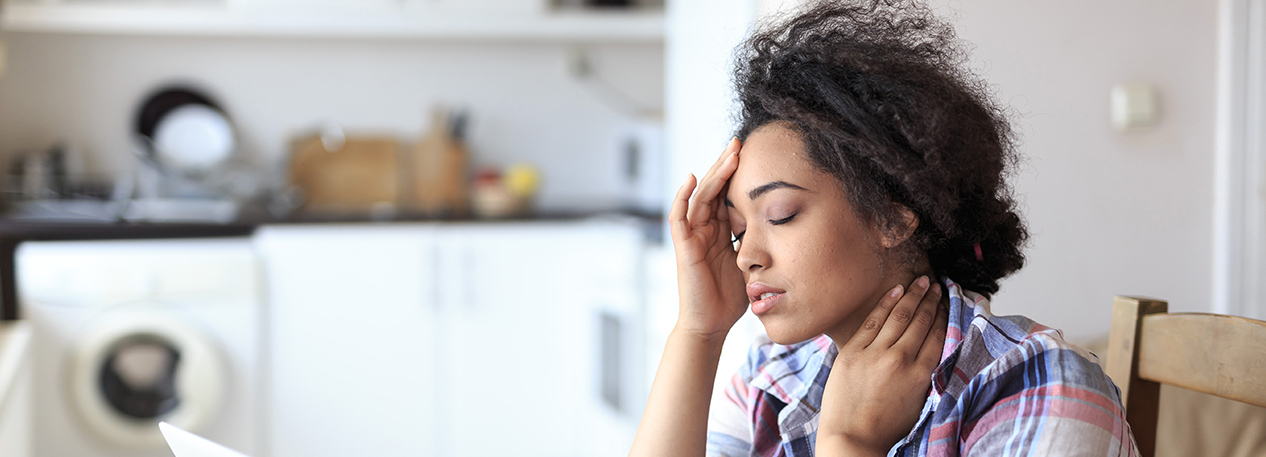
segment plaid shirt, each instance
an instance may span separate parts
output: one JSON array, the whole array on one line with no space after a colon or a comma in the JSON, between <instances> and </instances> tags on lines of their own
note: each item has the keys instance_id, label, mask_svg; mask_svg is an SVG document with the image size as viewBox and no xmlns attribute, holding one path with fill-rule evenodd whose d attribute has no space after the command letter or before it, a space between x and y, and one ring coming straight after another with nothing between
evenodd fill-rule
<instances>
[{"instance_id":1,"label":"plaid shirt","mask_svg":"<svg viewBox=\"0 0 1266 457\"><path fill-rule=\"evenodd\" d=\"M992 316L987 299L945 280L950 299L949 326L941 362L932 375L932 388L913 430L889 451L889 456L1024 455L1134 456L1138 453L1124 415L1119 390L1098 365L1096 355L1064 341L1060 332L1019 316ZM713 406L709 424L707 456L767 456L812 457L823 391L838 350L827 336L788 346L775 344L763 338L750 350L747 361Z\"/></svg>"}]
</instances>

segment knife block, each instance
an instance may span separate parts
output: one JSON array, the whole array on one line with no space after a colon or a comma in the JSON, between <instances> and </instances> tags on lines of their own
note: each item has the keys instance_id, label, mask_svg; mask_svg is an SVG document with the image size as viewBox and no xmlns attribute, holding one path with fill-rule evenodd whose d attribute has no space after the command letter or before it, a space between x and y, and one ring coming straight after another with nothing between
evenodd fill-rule
<instances>
[{"instance_id":1,"label":"knife block","mask_svg":"<svg viewBox=\"0 0 1266 457\"><path fill-rule=\"evenodd\" d=\"M465 217L469 214L467 179L469 156L467 149L461 140L451 135L452 127L444 115L437 113L434 117L431 129L416 145L411 156L412 181L409 194L412 200L409 205L414 209L431 217Z\"/></svg>"}]
</instances>

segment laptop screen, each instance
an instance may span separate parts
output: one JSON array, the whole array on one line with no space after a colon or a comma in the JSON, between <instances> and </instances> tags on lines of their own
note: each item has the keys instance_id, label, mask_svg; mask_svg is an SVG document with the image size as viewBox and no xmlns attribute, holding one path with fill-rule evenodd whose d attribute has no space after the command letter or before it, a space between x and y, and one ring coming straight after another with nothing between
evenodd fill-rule
<instances>
[{"instance_id":1,"label":"laptop screen","mask_svg":"<svg viewBox=\"0 0 1266 457\"><path fill-rule=\"evenodd\" d=\"M175 457L249 457L244 454L238 452L165 422L160 422L159 427L161 432Z\"/></svg>"}]
</instances>

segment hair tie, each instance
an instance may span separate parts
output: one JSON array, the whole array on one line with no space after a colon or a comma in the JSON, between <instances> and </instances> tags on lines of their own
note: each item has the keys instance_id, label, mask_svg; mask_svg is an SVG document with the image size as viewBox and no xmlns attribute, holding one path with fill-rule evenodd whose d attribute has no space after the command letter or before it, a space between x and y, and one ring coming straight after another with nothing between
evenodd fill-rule
<instances>
[{"instance_id":1,"label":"hair tie","mask_svg":"<svg viewBox=\"0 0 1266 457\"><path fill-rule=\"evenodd\" d=\"M977 260L979 261L983 261L984 259L982 250L981 246L979 242L975 243L974 244L974 252Z\"/></svg>"}]
</instances>

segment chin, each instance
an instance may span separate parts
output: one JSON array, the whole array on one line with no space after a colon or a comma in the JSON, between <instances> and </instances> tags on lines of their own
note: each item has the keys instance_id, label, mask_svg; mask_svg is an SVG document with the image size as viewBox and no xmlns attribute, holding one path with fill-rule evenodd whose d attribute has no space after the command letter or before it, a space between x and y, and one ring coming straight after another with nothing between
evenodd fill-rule
<instances>
[{"instance_id":1,"label":"chin","mask_svg":"<svg viewBox=\"0 0 1266 457\"><path fill-rule=\"evenodd\" d=\"M759 317L766 331L766 335L772 342L782 345L790 345L800 343L815 338L824 332L818 331L814 331L785 321L781 322L776 318Z\"/></svg>"}]
</instances>

